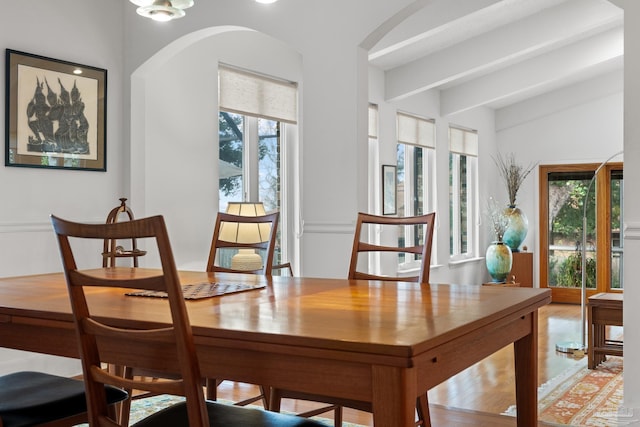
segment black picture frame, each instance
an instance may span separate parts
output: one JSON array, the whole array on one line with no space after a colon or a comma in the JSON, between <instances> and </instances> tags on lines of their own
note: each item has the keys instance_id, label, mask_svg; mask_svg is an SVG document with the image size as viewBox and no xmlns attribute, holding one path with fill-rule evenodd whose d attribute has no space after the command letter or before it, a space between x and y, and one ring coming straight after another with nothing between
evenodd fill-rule
<instances>
[{"instance_id":1,"label":"black picture frame","mask_svg":"<svg viewBox=\"0 0 640 427\"><path fill-rule=\"evenodd\" d=\"M383 215L397 215L397 167L394 165L382 165L382 211Z\"/></svg>"},{"instance_id":2,"label":"black picture frame","mask_svg":"<svg viewBox=\"0 0 640 427\"><path fill-rule=\"evenodd\" d=\"M10 166L97 171L106 171L106 116L107 70L99 68L8 49L6 53L6 71L5 166Z\"/></svg>"}]
</instances>

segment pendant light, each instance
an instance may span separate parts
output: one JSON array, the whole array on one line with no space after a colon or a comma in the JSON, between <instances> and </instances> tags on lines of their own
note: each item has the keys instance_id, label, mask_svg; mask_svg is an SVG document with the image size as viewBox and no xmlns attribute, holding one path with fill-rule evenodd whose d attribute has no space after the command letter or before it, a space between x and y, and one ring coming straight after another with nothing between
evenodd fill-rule
<instances>
[{"instance_id":1,"label":"pendant light","mask_svg":"<svg viewBox=\"0 0 640 427\"><path fill-rule=\"evenodd\" d=\"M184 9L186 9L193 6L194 2L193 0L129 0L134 4L138 6L137 13L142 16L158 21L164 22L183 17L185 14Z\"/></svg>"}]
</instances>

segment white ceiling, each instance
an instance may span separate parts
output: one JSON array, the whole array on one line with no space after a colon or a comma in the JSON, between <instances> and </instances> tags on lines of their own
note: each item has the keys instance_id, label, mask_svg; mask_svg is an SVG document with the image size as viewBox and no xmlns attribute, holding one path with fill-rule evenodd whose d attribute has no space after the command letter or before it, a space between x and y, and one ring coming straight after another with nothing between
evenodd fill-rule
<instances>
[{"instance_id":1,"label":"white ceiling","mask_svg":"<svg viewBox=\"0 0 640 427\"><path fill-rule=\"evenodd\" d=\"M448 115L482 105L498 109L559 88L623 69L623 10L605 0L425 0L426 6L410 17L379 41L369 52L370 64L385 71L386 99L398 99L427 90L440 90L442 115Z\"/></svg>"}]
</instances>

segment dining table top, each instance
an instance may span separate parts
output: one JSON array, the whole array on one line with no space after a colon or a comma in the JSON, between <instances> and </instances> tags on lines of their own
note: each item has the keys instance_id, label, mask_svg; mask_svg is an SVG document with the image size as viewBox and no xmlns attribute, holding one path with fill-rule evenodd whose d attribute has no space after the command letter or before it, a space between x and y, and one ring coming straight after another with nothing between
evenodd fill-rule
<instances>
[{"instance_id":1,"label":"dining table top","mask_svg":"<svg viewBox=\"0 0 640 427\"><path fill-rule=\"evenodd\" d=\"M482 325L510 315L523 306L546 304L550 298L547 290L527 288L495 288L467 285L400 283L392 282L317 278L273 277L245 274L180 271L181 284L212 282L248 284L265 287L220 296L186 301L190 320L195 335L223 338L231 336L238 340L244 333L252 335L252 339L267 343L292 342L296 345L400 357L405 362L409 358ZM0 315L11 315L23 310L34 316L55 320L71 321L70 307L63 273L55 273L18 277L0 278ZM114 318L114 322L133 321L163 324L169 321L167 306L161 298L128 296L126 289L94 289L88 291L88 297L96 314ZM143 274L154 275L158 270L139 268L116 267L95 270L98 274L113 275Z\"/></svg>"}]
</instances>

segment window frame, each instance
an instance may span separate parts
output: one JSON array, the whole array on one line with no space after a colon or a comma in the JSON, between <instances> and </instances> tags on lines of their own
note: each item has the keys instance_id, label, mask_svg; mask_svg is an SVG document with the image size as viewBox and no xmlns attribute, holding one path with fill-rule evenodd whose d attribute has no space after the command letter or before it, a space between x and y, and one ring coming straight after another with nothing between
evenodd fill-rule
<instances>
[{"instance_id":1,"label":"window frame","mask_svg":"<svg viewBox=\"0 0 640 427\"><path fill-rule=\"evenodd\" d=\"M479 253L479 223L478 219L479 211L478 207L479 199L478 158L478 135L477 131L464 128L457 126L449 125L449 213L450 225L449 223L450 241L449 258L450 262L458 262L477 258ZM466 214L466 252L462 247L462 226L461 215L454 215L453 212L459 212L462 204L461 195L462 189L460 161L463 157L466 161ZM465 140L463 144L454 143L452 139L452 130L463 133ZM471 137L466 142L466 136Z\"/></svg>"},{"instance_id":2,"label":"window frame","mask_svg":"<svg viewBox=\"0 0 640 427\"><path fill-rule=\"evenodd\" d=\"M396 141L396 167L399 163L399 149L400 145L404 146L403 173L404 173L402 194L398 193L398 215L400 212L400 205L404 209L403 216L412 216L435 211L436 190L435 179L436 157L435 149L436 141L436 133L435 120L402 111L396 111L397 136ZM404 261L398 260L397 269L398 274L408 274L419 269L422 261L419 255L411 254L404 254ZM417 148L422 150L422 191L416 191L418 177L415 170L415 157ZM415 230L410 227L404 227L404 241L409 242L415 240ZM422 212L416 212L415 205L415 198L422 200ZM430 263L434 262L437 251L433 251Z\"/></svg>"},{"instance_id":3,"label":"window frame","mask_svg":"<svg viewBox=\"0 0 640 427\"><path fill-rule=\"evenodd\" d=\"M225 112L244 116L243 145L243 182L242 197L243 201L259 201L259 132L257 122L261 119L278 121L279 161L279 185L278 194L280 218L279 233L280 256L282 260L296 265L294 258L299 250L294 238L295 232L293 228L294 224L295 194L299 191L293 178L298 166L295 161L298 151L298 130L297 125L299 96L298 83L220 62L218 66L218 113ZM247 137L255 146L253 150L246 150ZM247 126L255 121L255 125Z\"/></svg>"}]
</instances>

